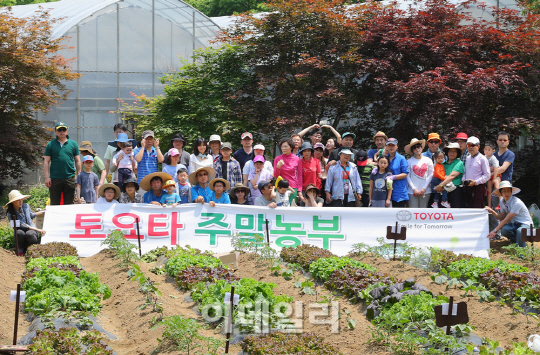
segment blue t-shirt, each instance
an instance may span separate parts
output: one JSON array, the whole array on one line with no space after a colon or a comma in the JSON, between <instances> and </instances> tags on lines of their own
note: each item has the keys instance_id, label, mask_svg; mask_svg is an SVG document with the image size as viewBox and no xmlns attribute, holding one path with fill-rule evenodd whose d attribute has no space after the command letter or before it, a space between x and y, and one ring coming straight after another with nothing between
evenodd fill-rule
<instances>
[{"instance_id":1,"label":"blue t-shirt","mask_svg":"<svg viewBox=\"0 0 540 355\"><path fill-rule=\"evenodd\" d=\"M180 197L178 194L174 193L170 194L166 193L167 194L163 194L161 198L160 203L165 204L169 206L174 205L172 204L176 203L180 202Z\"/></svg>"},{"instance_id":2,"label":"blue t-shirt","mask_svg":"<svg viewBox=\"0 0 540 355\"><path fill-rule=\"evenodd\" d=\"M399 180L394 180L393 182L392 201L398 202L403 201L408 201L409 199L407 188L407 178ZM393 175L398 175L402 173L409 174L408 163L404 156L396 152L394 159L390 160L389 155L389 169Z\"/></svg>"},{"instance_id":3,"label":"blue t-shirt","mask_svg":"<svg viewBox=\"0 0 540 355\"><path fill-rule=\"evenodd\" d=\"M220 198L218 199L216 198L215 193L213 190L209 198L209 201L214 201L215 203L226 204L231 204L231 202L228 194L224 192L222 194Z\"/></svg>"},{"instance_id":4,"label":"blue t-shirt","mask_svg":"<svg viewBox=\"0 0 540 355\"><path fill-rule=\"evenodd\" d=\"M511 162L510 166L506 169L506 171L502 173L501 181L512 181L513 169L513 164L515 159L515 155L512 151L508 150L506 152L501 155L500 156L498 151L493 154L495 157L499 162L499 166L502 167L505 161L506 162Z\"/></svg>"},{"instance_id":5,"label":"blue t-shirt","mask_svg":"<svg viewBox=\"0 0 540 355\"><path fill-rule=\"evenodd\" d=\"M140 185L140 181L147 175L158 171L158 166L157 151L153 146L149 154L147 149L140 147L136 147L133 152L134 156L138 154L141 149L144 149L143 157L139 163L138 161L137 181Z\"/></svg>"},{"instance_id":6,"label":"blue t-shirt","mask_svg":"<svg viewBox=\"0 0 540 355\"><path fill-rule=\"evenodd\" d=\"M146 203L148 204L155 201L161 203L161 200L162 196L167 194L167 191L163 190L160 196L155 196L155 195L152 190L145 193L143 199L144 199L144 203Z\"/></svg>"},{"instance_id":7,"label":"blue t-shirt","mask_svg":"<svg viewBox=\"0 0 540 355\"><path fill-rule=\"evenodd\" d=\"M386 200L388 195L388 191L386 181L386 177L393 175L389 170L383 173L379 173L370 175L370 180L374 181L373 191L371 200L375 201L382 200Z\"/></svg>"},{"instance_id":8,"label":"blue t-shirt","mask_svg":"<svg viewBox=\"0 0 540 355\"><path fill-rule=\"evenodd\" d=\"M186 169L187 171L187 167L185 165L181 164L177 164L176 166L168 165L162 165L162 172L166 172L167 173L173 178L174 182L178 183L177 175L177 171L182 168Z\"/></svg>"},{"instance_id":9,"label":"blue t-shirt","mask_svg":"<svg viewBox=\"0 0 540 355\"><path fill-rule=\"evenodd\" d=\"M205 189L203 189L200 185L196 185L191 188L191 194L192 202L193 202L200 196L204 197L204 202L209 202L209 199L212 193L212 192L207 185Z\"/></svg>"},{"instance_id":10,"label":"blue t-shirt","mask_svg":"<svg viewBox=\"0 0 540 355\"><path fill-rule=\"evenodd\" d=\"M374 160L374 157L376 153L379 150L377 149L369 149L367 153L368 154L368 158Z\"/></svg>"},{"instance_id":11,"label":"blue t-shirt","mask_svg":"<svg viewBox=\"0 0 540 355\"><path fill-rule=\"evenodd\" d=\"M191 188L189 184L187 183L184 185L177 183L177 192L180 197L180 200L182 204L187 203L191 203L191 201L189 201L189 193Z\"/></svg>"}]
</instances>

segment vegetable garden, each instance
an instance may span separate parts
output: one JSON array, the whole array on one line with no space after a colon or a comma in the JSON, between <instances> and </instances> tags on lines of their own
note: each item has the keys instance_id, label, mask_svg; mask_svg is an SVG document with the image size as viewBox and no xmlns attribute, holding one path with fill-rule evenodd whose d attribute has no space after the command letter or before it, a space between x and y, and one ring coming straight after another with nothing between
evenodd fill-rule
<instances>
[{"instance_id":1,"label":"vegetable garden","mask_svg":"<svg viewBox=\"0 0 540 355\"><path fill-rule=\"evenodd\" d=\"M477 354L534 354L525 344L528 336L539 332L540 282L538 263L534 258L536 251L528 250L524 256L511 247L492 251L490 260L434 249L425 251L403 244L400 261L391 261L384 257L388 251L383 242L378 248L357 244L348 257L338 257L326 250L308 245L274 251L258 237L245 239L233 235L232 246L240 253L238 269L233 270L211 253L187 247L155 249L139 258L134 245L125 239L120 231L114 231L102 242L109 248L89 258L79 258L75 249L63 242L32 246L25 261L1 249L0 254L12 272L3 276L2 287L14 289L18 281L27 293L20 315L19 340L29 344L30 354L155 354L159 353L190 354L224 354L229 307L223 300L233 286L239 300L233 311L233 324L229 354L260 354L442 354L446 353ZM446 303L451 295L457 302L466 301L470 322L453 326L449 335L435 324L434 306ZM3 302L2 311L9 316L0 329L3 344L10 344L13 324L13 303Z\"/></svg>"}]
</instances>

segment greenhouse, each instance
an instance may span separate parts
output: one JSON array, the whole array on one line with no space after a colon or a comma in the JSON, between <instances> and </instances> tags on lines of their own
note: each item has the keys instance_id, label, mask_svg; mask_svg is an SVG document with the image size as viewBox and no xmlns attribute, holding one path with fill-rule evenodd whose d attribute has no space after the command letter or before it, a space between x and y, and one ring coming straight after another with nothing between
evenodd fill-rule
<instances>
[{"instance_id":1,"label":"greenhouse","mask_svg":"<svg viewBox=\"0 0 540 355\"><path fill-rule=\"evenodd\" d=\"M51 128L56 121L65 122L69 127L70 138L78 142L89 140L100 155L104 154L107 142L113 137L112 126L122 119L115 111L121 106L118 98L125 101L133 100L129 93L144 94L155 97L164 91L159 78L165 73L177 70L181 63L181 58L189 61L194 49L207 47L219 28L213 21L186 3L176 0L63 0L56 2L12 7L13 15L20 18L31 16L41 8L48 10L52 19L59 19L52 31L53 38L65 38L64 44L72 48L58 53L67 58L76 58L73 63L73 70L81 74L81 78L68 83L68 87L72 92L66 101L55 107L46 115L39 111L37 118Z\"/></svg>"}]
</instances>

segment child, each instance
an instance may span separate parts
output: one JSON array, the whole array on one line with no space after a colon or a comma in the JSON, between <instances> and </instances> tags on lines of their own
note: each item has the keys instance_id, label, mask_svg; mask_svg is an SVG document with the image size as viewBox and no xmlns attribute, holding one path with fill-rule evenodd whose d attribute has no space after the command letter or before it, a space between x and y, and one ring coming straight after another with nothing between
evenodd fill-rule
<instances>
[{"instance_id":1,"label":"child","mask_svg":"<svg viewBox=\"0 0 540 355\"><path fill-rule=\"evenodd\" d=\"M371 183L370 177L372 172L375 167L374 165L368 163L368 156L367 152L363 150L356 151L355 157L357 169L359 174L362 186L363 191L362 195L363 207L368 207L369 194Z\"/></svg>"},{"instance_id":2,"label":"child","mask_svg":"<svg viewBox=\"0 0 540 355\"><path fill-rule=\"evenodd\" d=\"M442 200L441 205L446 208L452 207L448 201L447 191L444 189L442 193L436 192L434 188L446 179L445 170L443 164L445 157L443 151L438 151L433 154L432 158L434 163L434 174L431 183L431 188L435 197L433 197L434 201L431 207L434 208L439 208L438 204L442 194Z\"/></svg>"},{"instance_id":3,"label":"child","mask_svg":"<svg viewBox=\"0 0 540 355\"><path fill-rule=\"evenodd\" d=\"M388 168L389 164L388 157L382 156L378 158L378 170L374 175L373 172L370 176L370 181L369 198L371 207L384 207L388 208L391 207L392 186L392 180L387 181L387 177L391 176L393 175Z\"/></svg>"},{"instance_id":4,"label":"child","mask_svg":"<svg viewBox=\"0 0 540 355\"><path fill-rule=\"evenodd\" d=\"M177 176L176 174L177 181L176 188L176 192L180 197L180 203L182 204L191 202L191 185L188 181L188 172L186 168L181 168L177 170Z\"/></svg>"},{"instance_id":5,"label":"child","mask_svg":"<svg viewBox=\"0 0 540 355\"><path fill-rule=\"evenodd\" d=\"M179 164L180 156L179 150L175 148L171 148L167 154L167 158L164 162L163 166L162 171L168 173L172 177L175 182L178 182L177 177L178 170L184 168L187 172L187 168L184 164Z\"/></svg>"},{"instance_id":6,"label":"child","mask_svg":"<svg viewBox=\"0 0 540 355\"><path fill-rule=\"evenodd\" d=\"M122 190L120 191L125 192L123 189L124 182L133 177L133 173L137 173L137 164L134 159L132 143L128 141L123 143L122 151L118 152L113 158L113 164L118 171L117 173L118 183Z\"/></svg>"},{"instance_id":7,"label":"child","mask_svg":"<svg viewBox=\"0 0 540 355\"><path fill-rule=\"evenodd\" d=\"M497 158L493 154L495 151L496 145L491 142L486 142L484 149L485 156L488 160L491 172L491 178L487 182L487 206L491 207L492 199L492 191L495 190L495 191L499 189L499 187L501 176L498 172L500 166ZM495 187L495 189L492 188Z\"/></svg>"},{"instance_id":8,"label":"child","mask_svg":"<svg viewBox=\"0 0 540 355\"><path fill-rule=\"evenodd\" d=\"M253 161L254 169L249 170L248 178L248 182L250 189L251 201L253 205L256 198L262 195L258 188L258 184L260 181L271 180L273 175L265 168L265 159L263 155L259 155L254 157Z\"/></svg>"},{"instance_id":9,"label":"child","mask_svg":"<svg viewBox=\"0 0 540 355\"><path fill-rule=\"evenodd\" d=\"M120 196L121 192L119 187L113 184L107 183L108 184L104 184L100 187L98 192L100 197L98 198L97 203L100 204L106 203L111 204L117 204L118 202L117 200Z\"/></svg>"},{"instance_id":10,"label":"child","mask_svg":"<svg viewBox=\"0 0 540 355\"><path fill-rule=\"evenodd\" d=\"M99 180L98 176L92 171L94 160L91 155L87 155L83 157L83 165L84 171L80 172L77 176L76 181L76 186L77 198L80 203L95 203L97 200Z\"/></svg>"},{"instance_id":11,"label":"child","mask_svg":"<svg viewBox=\"0 0 540 355\"><path fill-rule=\"evenodd\" d=\"M276 188L275 197L277 207L290 207L289 197L294 193L294 189L290 187L288 181L279 176L277 179L275 184Z\"/></svg>"},{"instance_id":12,"label":"child","mask_svg":"<svg viewBox=\"0 0 540 355\"><path fill-rule=\"evenodd\" d=\"M175 207L179 204L180 200L180 196L175 192L176 188L176 183L172 180L168 180L163 187L167 192L168 193L162 195L160 203L161 203L163 207L170 206Z\"/></svg>"},{"instance_id":13,"label":"child","mask_svg":"<svg viewBox=\"0 0 540 355\"><path fill-rule=\"evenodd\" d=\"M227 180L220 178L215 178L210 181L209 186L212 192L209 198L209 203L211 207L215 207L216 204L231 204L229 196L225 191L230 189L230 184Z\"/></svg>"}]
</instances>

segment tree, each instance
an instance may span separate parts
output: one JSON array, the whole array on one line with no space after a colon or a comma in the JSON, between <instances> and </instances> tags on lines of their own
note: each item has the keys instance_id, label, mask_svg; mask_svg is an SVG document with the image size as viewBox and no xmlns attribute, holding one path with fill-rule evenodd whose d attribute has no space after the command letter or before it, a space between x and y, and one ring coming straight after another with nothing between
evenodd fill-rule
<instances>
[{"instance_id":1,"label":"tree","mask_svg":"<svg viewBox=\"0 0 540 355\"><path fill-rule=\"evenodd\" d=\"M64 48L60 43L60 39L51 39L51 27L53 23L46 12L41 12L28 19L15 18L7 11L0 11L0 113L3 133L0 137L0 169L5 177L19 180L25 168L34 168L39 163L46 142L50 134L33 115L37 109L47 113L51 106L66 98L69 92L63 82L75 79L78 75L70 71L70 63L55 53Z\"/></svg>"},{"instance_id":2,"label":"tree","mask_svg":"<svg viewBox=\"0 0 540 355\"><path fill-rule=\"evenodd\" d=\"M255 12L267 11L264 0L189 0L185 1L209 17L224 16L229 16L238 13L243 13L248 11Z\"/></svg>"},{"instance_id":3,"label":"tree","mask_svg":"<svg viewBox=\"0 0 540 355\"><path fill-rule=\"evenodd\" d=\"M222 141L230 140L234 143L238 141L241 133L256 128L246 121L244 116L233 110L230 98L234 96L237 89L250 80L253 74L247 70L243 60L235 46L224 46L217 49L209 47L194 54L194 63L184 61L183 66L176 72L165 76L160 80L166 85L164 95L153 98L142 96L137 96L137 102L125 104L121 111L127 118L136 120L138 133L151 128L157 136L167 139L179 131L194 141L198 136L207 138L212 134L218 133L222 135Z\"/></svg>"}]
</instances>

